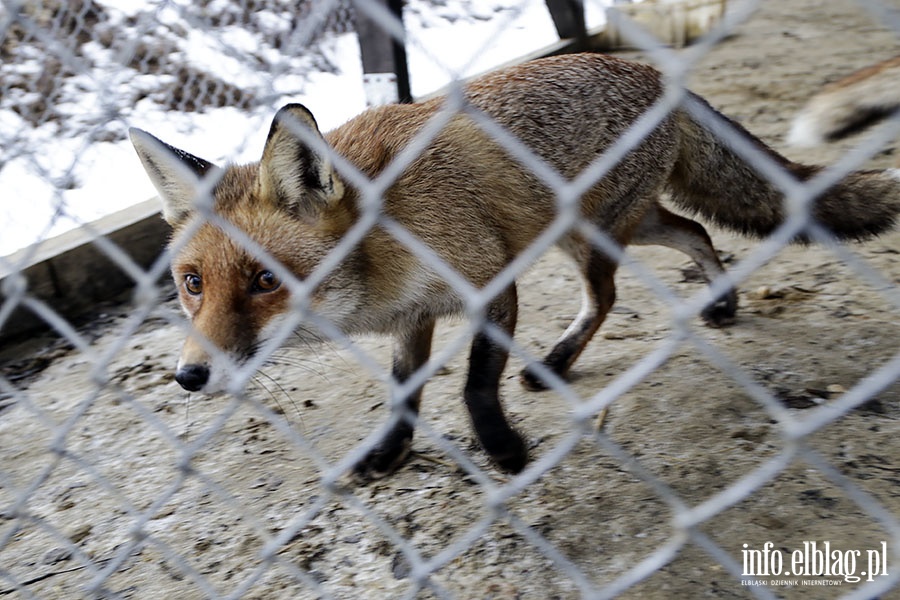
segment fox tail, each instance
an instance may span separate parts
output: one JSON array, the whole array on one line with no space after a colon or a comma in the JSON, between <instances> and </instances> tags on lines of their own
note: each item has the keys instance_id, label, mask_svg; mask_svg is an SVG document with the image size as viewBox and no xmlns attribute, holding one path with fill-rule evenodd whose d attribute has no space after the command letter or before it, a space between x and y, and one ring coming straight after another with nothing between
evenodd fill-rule
<instances>
[{"instance_id":1,"label":"fox tail","mask_svg":"<svg viewBox=\"0 0 900 600\"><path fill-rule=\"evenodd\" d=\"M747 235L766 236L776 229L787 217L783 192L742 158L707 125L700 123L689 110L681 110L676 117L680 138L679 154L669 184L672 201L685 210L696 213L717 224ZM853 171L814 200L811 211L813 219L839 239L863 240L892 229L900 212L900 169ZM699 96L691 95L688 101L714 114L733 131L745 142L756 147L777 165L802 182L816 175L823 168L795 163L777 153L738 124L717 113ZM808 237L801 233L795 241L804 242Z\"/></svg>"}]
</instances>

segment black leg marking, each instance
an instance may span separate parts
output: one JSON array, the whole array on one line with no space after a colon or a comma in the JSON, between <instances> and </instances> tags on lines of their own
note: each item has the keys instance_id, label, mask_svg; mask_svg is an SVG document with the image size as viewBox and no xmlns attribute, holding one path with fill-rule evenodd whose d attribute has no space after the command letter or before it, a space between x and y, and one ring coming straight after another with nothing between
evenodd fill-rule
<instances>
[{"instance_id":1,"label":"black leg marking","mask_svg":"<svg viewBox=\"0 0 900 600\"><path fill-rule=\"evenodd\" d=\"M499 396L500 379L508 357L508 350L483 332L475 335L471 348L468 377L464 392L464 401L469 412L473 428L482 447L500 469L514 473L520 472L528 462L527 446L521 435L510 426L505 416ZM517 299L515 287L511 287L494 299L488 308L487 321L505 332L511 337L514 331L517 315Z\"/></svg>"},{"instance_id":2,"label":"black leg marking","mask_svg":"<svg viewBox=\"0 0 900 600\"><path fill-rule=\"evenodd\" d=\"M359 479L368 480L384 477L398 468L407 458L410 451L415 423L419 410L423 386L419 386L403 399L401 405L393 409L392 417L396 419L392 427L375 448L355 466L354 471ZM392 371L393 379L398 383L404 382L428 361L435 321L429 321L396 339Z\"/></svg>"},{"instance_id":3,"label":"black leg marking","mask_svg":"<svg viewBox=\"0 0 900 600\"><path fill-rule=\"evenodd\" d=\"M559 377L564 377L599 328L615 301L615 289L614 276L617 264L600 251L592 249L586 264L583 269L583 296L581 312L541 363ZM520 381L525 388L534 391L547 389L547 383L533 370L526 368L520 374Z\"/></svg>"}]
</instances>

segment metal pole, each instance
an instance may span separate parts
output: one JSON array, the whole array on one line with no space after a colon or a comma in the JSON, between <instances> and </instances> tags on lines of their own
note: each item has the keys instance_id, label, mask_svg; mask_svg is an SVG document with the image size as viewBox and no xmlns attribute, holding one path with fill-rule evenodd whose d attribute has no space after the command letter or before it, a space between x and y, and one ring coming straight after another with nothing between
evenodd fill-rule
<instances>
[{"instance_id":1,"label":"metal pole","mask_svg":"<svg viewBox=\"0 0 900 600\"><path fill-rule=\"evenodd\" d=\"M356 21L357 33L360 45L363 68L363 82L368 106L395 102L411 102L412 98L404 39L396 39L365 14L358 10ZM402 0L367 0L383 6L402 23Z\"/></svg>"}]
</instances>

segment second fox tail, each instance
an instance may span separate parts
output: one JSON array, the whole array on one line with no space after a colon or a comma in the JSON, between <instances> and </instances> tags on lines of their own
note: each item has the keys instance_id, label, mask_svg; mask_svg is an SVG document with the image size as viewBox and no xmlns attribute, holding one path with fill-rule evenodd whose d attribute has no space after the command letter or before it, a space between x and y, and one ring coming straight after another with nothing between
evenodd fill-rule
<instances>
[{"instance_id":1,"label":"second fox tail","mask_svg":"<svg viewBox=\"0 0 900 600\"><path fill-rule=\"evenodd\" d=\"M900 107L900 57L896 57L859 70L828 85L812 97L796 117L788 138L790 144L798 146L814 146L827 141L833 141L854 133L896 112Z\"/></svg>"}]
</instances>

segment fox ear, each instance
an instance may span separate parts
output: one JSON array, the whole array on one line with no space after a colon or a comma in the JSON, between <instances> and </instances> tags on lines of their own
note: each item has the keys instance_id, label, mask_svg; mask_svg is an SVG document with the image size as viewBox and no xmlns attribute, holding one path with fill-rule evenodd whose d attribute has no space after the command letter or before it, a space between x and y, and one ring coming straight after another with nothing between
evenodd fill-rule
<instances>
[{"instance_id":1,"label":"fox ear","mask_svg":"<svg viewBox=\"0 0 900 600\"><path fill-rule=\"evenodd\" d=\"M301 215L315 215L343 197L343 184L334 170L329 159L322 153L326 148L326 143L311 112L301 104L289 104L280 109L274 118L268 135L260 164L259 176L262 193L271 196L288 209Z\"/></svg>"},{"instance_id":2,"label":"fox ear","mask_svg":"<svg viewBox=\"0 0 900 600\"><path fill-rule=\"evenodd\" d=\"M194 209L195 199L198 195L200 182L208 175L219 170L214 164L165 143L145 131L135 128L129 128L129 135L136 151L151 181L160 195L163 205L163 215L166 221L174 227L184 222Z\"/></svg>"}]
</instances>

